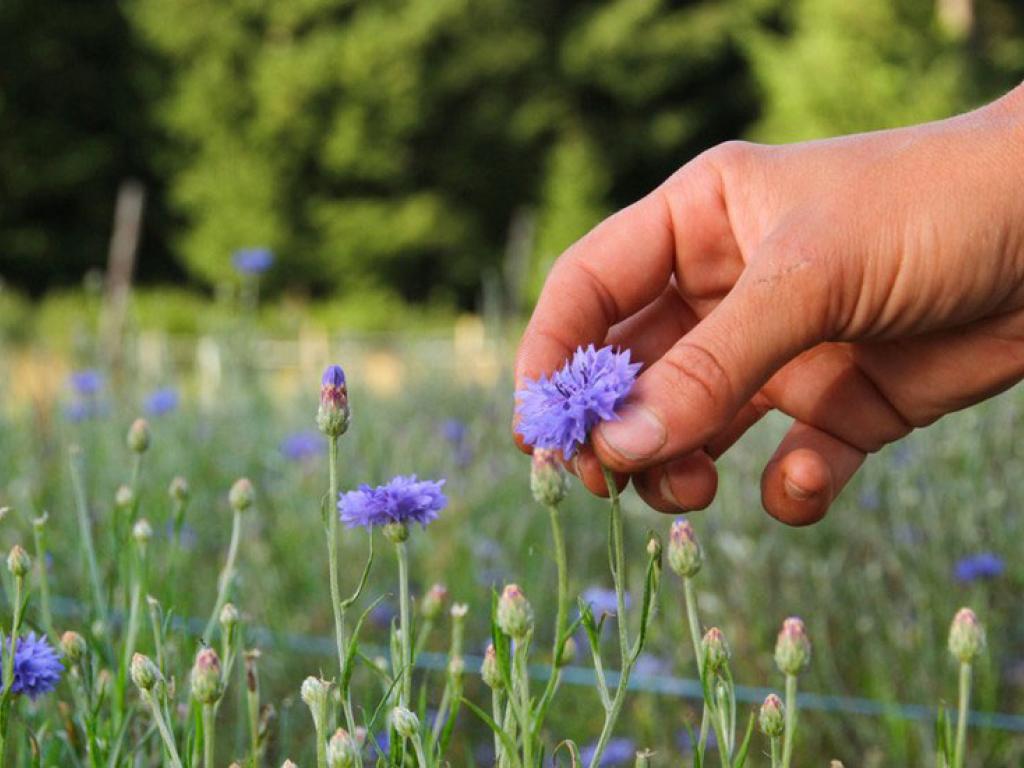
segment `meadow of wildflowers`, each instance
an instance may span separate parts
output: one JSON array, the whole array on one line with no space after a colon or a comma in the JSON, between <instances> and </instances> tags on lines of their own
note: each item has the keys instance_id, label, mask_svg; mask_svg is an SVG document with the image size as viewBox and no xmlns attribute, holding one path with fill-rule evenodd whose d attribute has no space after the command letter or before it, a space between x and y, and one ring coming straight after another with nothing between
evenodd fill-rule
<instances>
[{"instance_id":1,"label":"meadow of wildflowers","mask_svg":"<svg viewBox=\"0 0 1024 768\"><path fill-rule=\"evenodd\" d=\"M1024 712L1024 631L1020 617L1020 484L1014 395L949 420L908 442L894 463L886 452L874 458L825 523L809 531L784 530L758 512L757 467L777 423L723 462L721 496L710 511L674 521L647 510L630 492L594 500L566 476L558 454L572 455L598 420L613 418L637 371L625 351L588 349L519 396L520 433L535 448L532 461L515 451L508 434L514 395L424 372L396 395L370 392L357 367L330 365L282 397L243 346L228 367L212 407L186 375L137 387L132 376L85 368L70 377L58 402L6 408L0 426L0 540L8 549L0 674L2 765L210 766L214 765L419 766L659 765L798 766L842 760L845 765L1018 765L1024 752L1020 720L984 714Z\"/></svg>"}]
</instances>

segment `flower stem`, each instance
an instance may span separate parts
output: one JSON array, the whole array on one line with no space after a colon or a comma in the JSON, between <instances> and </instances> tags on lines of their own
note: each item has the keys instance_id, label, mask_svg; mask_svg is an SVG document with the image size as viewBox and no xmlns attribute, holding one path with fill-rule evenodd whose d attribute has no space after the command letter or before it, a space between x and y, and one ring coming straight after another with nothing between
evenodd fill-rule
<instances>
[{"instance_id":1,"label":"flower stem","mask_svg":"<svg viewBox=\"0 0 1024 768\"><path fill-rule=\"evenodd\" d=\"M221 611L226 603L235 574L235 564L239 544L241 524L241 513L236 509L233 513L232 529L227 556L224 567L218 580L218 592L214 607L202 636L207 644L211 643L214 629L218 622Z\"/></svg>"},{"instance_id":2,"label":"flower stem","mask_svg":"<svg viewBox=\"0 0 1024 768\"><path fill-rule=\"evenodd\" d=\"M797 675L787 674L785 690L785 727L783 745L782 768L789 768L791 762L794 745L795 731L797 723Z\"/></svg>"},{"instance_id":3,"label":"flower stem","mask_svg":"<svg viewBox=\"0 0 1024 768\"><path fill-rule=\"evenodd\" d=\"M521 731L524 768L534 768L533 751L534 732L531 726L528 659L529 635L521 641L516 643L514 662L514 670L515 676L513 696L518 696L518 702L517 706Z\"/></svg>"},{"instance_id":4,"label":"flower stem","mask_svg":"<svg viewBox=\"0 0 1024 768\"><path fill-rule=\"evenodd\" d=\"M698 614L697 600L692 577L683 577L684 589L684 600L688 624L694 651L699 680L703 683L704 679L704 662L701 644L701 627ZM709 713L706 701L703 707L697 750L703 755L709 731Z\"/></svg>"},{"instance_id":5,"label":"flower stem","mask_svg":"<svg viewBox=\"0 0 1024 768\"><path fill-rule=\"evenodd\" d=\"M338 561L338 516L335 506L338 502L339 486L337 474L338 440L337 436L330 436L329 441L329 503L327 511L326 532L328 553L331 600L333 610L337 651L339 663L339 685L347 678L346 662L347 656L347 639L345 625L345 610L340 593ZM350 696L345 685L342 694L342 704L347 727L350 733L355 733L355 723Z\"/></svg>"},{"instance_id":6,"label":"flower stem","mask_svg":"<svg viewBox=\"0 0 1024 768\"><path fill-rule=\"evenodd\" d=\"M4 765L4 757L8 731L9 716L14 678L14 663L17 646L17 640L23 616L22 608L23 604L24 577L16 575L13 608L12 627L9 644L5 643L0 632L0 646L3 646L3 690L0 696L0 766Z\"/></svg>"},{"instance_id":7,"label":"flower stem","mask_svg":"<svg viewBox=\"0 0 1024 768\"><path fill-rule=\"evenodd\" d=\"M770 737L771 768L780 768L781 764L779 738L777 737Z\"/></svg>"},{"instance_id":8,"label":"flower stem","mask_svg":"<svg viewBox=\"0 0 1024 768\"><path fill-rule=\"evenodd\" d=\"M33 530L37 570L38 574L40 594L40 605L43 627L46 633L51 639L55 638L55 633L52 618L50 595L46 559L47 561L47 544L45 528L49 514L45 513L33 521Z\"/></svg>"},{"instance_id":9,"label":"flower stem","mask_svg":"<svg viewBox=\"0 0 1024 768\"><path fill-rule=\"evenodd\" d=\"M491 692L492 712L492 717L495 723L499 728L503 728L502 709L501 695L499 690L492 688ZM502 741L498 733L493 733L494 742L495 760L494 764L500 768L505 765Z\"/></svg>"},{"instance_id":10,"label":"flower stem","mask_svg":"<svg viewBox=\"0 0 1024 768\"><path fill-rule=\"evenodd\" d=\"M108 615L105 594L101 584L93 541L91 523L89 517L88 504L82 465L83 459L81 448L73 445L70 451L70 464L71 476L76 505L75 505L82 546L86 559L90 582L93 594L94 607L103 623L107 623Z\"/></svg>"},{"instance_id":11,"label":"flower stem","mask_svg":"<svg viewBox=\"0 0 1024 768\"><path fill-rule=\"evenodd\" d=\"M547 505L551 528L553 549L557 572L557 603L552 656L552 666L551 673L537 709L537 720L534 724L534 730L539 732L548 707L560 684L562 660L566 638L564 637L568 620L568 573L565 546L558 507L551 504Z\"/></svg>"},{"instance_id":12,"label":"flower stem","mask_svg":"<svg viewBox=\"0 0 1024 768\"><path fill-rule=\"evenodd\" d=\"M405 542L396 542L396 547L399 575L400 618L399 637L401 658L399 667L401 675L400 694L400 705L407 708L410 706L412 683L412 651L410 639L410 602L408 572L408 554Z\"/></svg>"},{"instance_id":13,"label":"flower stem","mask_svg":"<svg viewBox=\"0 0 1024 768\"><path fill-rule=\"evenodd\" d=\"M202 706L203 742L204 768L214 768L215 764L214 760L215 756L215 709L213 704L205 703Z\"/></svg>"},{"instance_id":14,"label":"flower stem","mask_svg":"<svg viewBox=\"0 0 1024 768\"><path fill-rule=\"evenodd\" d=\"M172 768L182 768L182 763L179 755L171 732L164 718L159 705L151 691L142 690L140 693L142 697L151 710L153 718L169 756Z\"/></svg>"},{"instance_id":15,"label":"flower stem","mask_svg":"<svg viewBox=\"0 0 1024 768\"><path fill-rule=\"evenodd\" d=\"M970 695L972 672L972 667L970 663L961 663L959 677L959 691L958 716L954 756L954 768L962 768L966 757L966 741Z\"/></svg>"},{"instance_id":16,"label":"flower stem","mask_svg":"<svg viewBox=\"0 0 1024 768\"><path fill-rule=\"evenodd\" d=\"M411 738L414 750L416 755L418 768L428 768L429 764L426 758L423 747L422 740L420 733L417 731Z\"/></svg>"}]
</instances>

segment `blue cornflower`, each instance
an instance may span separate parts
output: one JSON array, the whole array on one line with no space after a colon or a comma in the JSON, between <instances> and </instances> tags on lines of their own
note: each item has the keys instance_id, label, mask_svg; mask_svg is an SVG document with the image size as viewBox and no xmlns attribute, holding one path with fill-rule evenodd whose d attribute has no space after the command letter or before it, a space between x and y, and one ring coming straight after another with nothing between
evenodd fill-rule
<instances>
[{"instance_id":1,"label":"blue cornflower","mask_svg":"<svg viewBox=\"0 0 1024 768\"><path fill-rule=\"evenodd\" d=\"M617 737L609 740L598 764L600 766L609 766L632 765L635 759L636 751L636 745L632 740L624 737ZM579 755L583 764L590 764L596 752L596 743L584 747Z\"/></svg>"},{"instance_id":2,"label":"blue cornflower","mask_svg":"<svg viewBox=\"0 0 1024 768\"><path fill-rule=\"evenodd\" d=\"M312 430L307 430L294 433L284 438L280 444L279 448L282 455L291 461L302 462L318 457L325 452L326 442L320 433Z\"/></svg>"},{"instance_id":3,"label":"blue cornflower","mask_svg":"<svg viewBox=\"0 0 1024 768\"><path fill-rule=\"evenodd\" d=\"M456 418L452 418L444 421L441 426L441 433L445 440L454 447L460 447L464 442L467 435L467 425L462 421Z\"/></svg>"},{"instance_id":4,"label":"blue cornflower","mask_svg":"<svg viewBox=\"0 0 1024 768\"><path fill-rule=\"evenodd\" d=\"M77 394L83 396L88 396L97 394L103 388L103 377L101 373L95 369L84 369L72 373L69 378L70 385Z\"/></svg>"},{"instance_id":5,"label":"blue cornflower","mask_svg":"<svg viewBox=\"0 0 1024 768\"><path fill-rule=\"evenodd\" d=\"M960 559L954 566L954 576L957 582L966 583L980 579L999 577L1005 571L1005 564L1002 558L991 552L984 552Z\"/></svg>"},{"instance_id":6,"label":"blue cornflower","mask_svg":"<svg viewBox=\"0 0 1024 768\"><path fill-rule=\"evenodd\" d=\"M598 586L594 586L585 590L581 596L584 602L588 604L597 620L603 615L613 616L617 614L617 599L615 591ZM630 603L630 597L627 593L625 596L625 604L628 609Z\"/></svg>"},{"instance_id":7,"label":"blue cornflower","mask_svg":"<svg viewBox=\"0 0 1024 768\"><path fill-rule=\"evenodd\" d=\"M585 349L578 348L572 359L552 375L529 381L516 394L518 401L516 412L519 419L517 431L527 445L560 450L565 458L571 458L587 439L590 432L599 422L617 419L616 412L632 388L641 365L630 361L630 351L617 351L611 347L597 349L592 344Z\"/></svg>"},{"instance_id":8,"label":"blue cornflower","mask_svg":"<svg viewBox=\"0 0 1024 768\"><path fill-rule=\"evenodd\" d=\"M271 250L265 247L251 247L238 250L232 255L232 263L237 272L247 275L259 275L270 269L274 262L274 256Z\"/></svg>"},{"instance_id":9,"label":"blue cornflower","mask_svg":"<svg viewBox=\"0 0 1024 768\"><path fill-rule=\"evenodd\" d=\"M179 394L175 389L167 387L156 390L149 394L144 401L144 409L147 415L154 416L164 415L177 409L179 402Z\"/></svg>"},{"instance_id":10,"label":"blue cornflower","mask_svg":"<svg viewBox=\"0 0 1024 768\"><path fill-rule=\"evenodd\" d=\"M341 494L338 505L341 521L349 527L365 527L382 526L393 523L404 524L415 522L425 526L436 518L448 501L441 489L445 481L418 480L416 475L406 476L397 476L384 485L374 488L363 483L358 490Z\"/></svg>"},{"instance_id":11,"label":"blue cornflower","mask_svg":"<svg viewBox=\"0 0 1024 768\"><path fill-rule=\"evenodd\" d=\"M57 652L51 647L45 637L37 636L33 631L26 635L18 638L14 655L14 679L11 688L13 693L27 695L33 699L54 689L60 680L64 667ZM10 641L8 637L5 650L10 648Z\"/></svg>"}]
</instances>

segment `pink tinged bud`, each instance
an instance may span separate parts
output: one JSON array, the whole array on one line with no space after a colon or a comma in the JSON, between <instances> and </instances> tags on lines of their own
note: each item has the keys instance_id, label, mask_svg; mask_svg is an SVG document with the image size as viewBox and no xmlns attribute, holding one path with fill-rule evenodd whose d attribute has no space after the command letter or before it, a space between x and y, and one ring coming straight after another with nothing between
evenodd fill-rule
<instances>
[{"instance_id":1,"label":"pink tinged bud","mask_svg":"<svg viewBox=\"0 0 1024 768\"><path fill-rule=\"evenodd\" d=\"M151 660L147 657L139 653L134 653L130 667L130 673L133 681L140 690L147 691L151 690L156 684L160 676L159 671Z\"/></svg>"},{"instance_id":2,"label":"pink tinged bud","mask_svg":"<svg viewBox=\"0 0 1024 768\"><path fill-rule=\"evenodd\" d=\"M428 591L422 600L421 610L424 619L433 620L440 614L448 595L448 590L444 585L438 584L434 584Z\"/></svg>"},{"instance_id":3,"label":"pink tinged bud","mask_svg":"<svg viewBox=\"0 0 1024 768\"><path fill-rule=\"evenodd\" d=\"M949 649L952 655L962 664L969 664L984 651L986 643L986 636L984 628L974 612L969 608L964 607L959 610L955 616L951 625L948 642Z\"/></svg>"},{"instance_id":4,"label":"pink tinged bud","mask_svg":"<svg viewBox=\"0 0 1024 768\"><path fill-rule=\"evenodd\" d=\"M191 673L191 689L193 698L200 703L208 705L216 703L222 695L221 666L217 653L211 648L205 648L198 651Z\"/></svg>"},{"instance_id":5,"label":"pink tinged bud","mask_svg":"<svg viewBox=\"0 0 1024 768\"><path fill-rule=\"evenodd\" d=\"M532 455L531 474L531 490L536 502L550 506L557 506L564 498L568 490L568 478L556 451L543 448L535 448Z\"/></svg>"},{"instance_id":6,"label":"pink tinged bud","mask_svg":"<svg viewBox=\"0 0 1024 768\"><path fill-rule=\"evenodd\" d=\"M361 763L360 748L352 737L345 729L338 728L329 740L327 748L327 756L328 768L357 768Z\"/></svg>"},{"instance_id":7,"label":"pink tinged bud","mask_svg":"<svg viewBox=\"0 0 1024 768\"><path fill-rule=\"evenodd\" d=\"M255 493L251 481L247 478L239 478L232 486L229 492L229 503L233 510L240 512L247 510L253 505Z\"/></svg>"},{"instance_id":8,"label":"pink tinged bud","mask_svg":"<svg viewBox=\"0 0 1024 768\"><path fill-rule=\"evenodd\" d=\"M137 454L141 454L146 452L150 445L151 439L149 426L145 419L135 419L130 428L127 437L127 444L130 451Z\"/></svg>"},{"instance_id":9,"label":"pink tinged bud","mask_svg":"<svg viewBox=\"0 0 1024 768\"><path fill-rule=\"evenodd\" d=\"M481 675L485 684L492 689L499 690L503 688L503 681L499 671L495 648L492 644L488 644L481 667Z\"/></svg>"},{"instance_id":10,"label":"pink tinged bud","mask_svg":"<svg viewBox=\"0 0 1024 768\"><path fill-rule=\"evenodd\" d=\"M60 646L63 653L72 663L76 662L85 656L88 650L87 644L85 640L79 633L72 631L65 631L60 639Z\"/></svg>"},{"instance_id":11,"label":"pink tinged bud","mask_svg":"<svg viewBox=\"0 0 1024 768\"><path fill-rule=\"evenodd\" d=\"M27 552L19 545L15 544L10 550L7 562L9 572L14 576L18 578L23 578L28 574L31 569L31 559Z\"/></svg>"},{"instance_id":12,"label":"pink tinged bud","mask_svg":"<svg viewBox=\"0 0 1024 768\"><path fill-rule=\"evenodd\" d=\"M804 623L800 618L790 617L785 620L778 636L775 651L775 659L777 667L784 675L796 675L809 664L811 653L811 646Z\"/></svg>"},{"instance_id":13,"label":"pink tinged bud","mask_svg":"<svg viewBox=\"0 0 1024 768\"><path fill-rule=\"evenodd\" d=\"M503 633L518 641L525 638L532 632L534 620L532 608L521 589L516 584L509 584L504 589L498 603L496 619L498 626Z\"/></svg>"},{"instance_id":14,"label":"pink tinged bud","mask_svg":"<svg viewBox=\"0 0 1024 768\"><path fill-rule=\"evenodd\" d=\"M322 433L330 437L337 437L343 434L347 430L350 419L350 413L345 376L341 367L337 365L331 365L324 372L321 384L320 403L317 415L317 426Z\"/></svg>"},{"instance_id":15,"label":"pink tinged bud","mask_svg":"<svg viewBox=\"0 0 1024 768\"><path fill-rule=\"evenodd\" d=\"M703 552L692 525L687 519L678 519L671 525L668 549L668 559L669 567L680 576L687 578L692 578L700 571L703 561Z\"/></svg>"},{"instance_id":16,"label":"pink tinged bud","mask_svg":"<svg viewBox=\"0 0 1024 768\"><path fill-rule=\"evenodd\" d=\"M702 641L701 648L707 668L711 673L717 673L724 667L730 657L731 653L723 633L718 627L712 627L707 631Z\"/></svg>"},{"instance_id":17,"label":"pink tinged bud","mask_svg":"<svg viewBox=\"0 0 1024 768\"><path fill-rule=\"evenodd\" d=\"M767 696L762 705L759 712L759 725L762 732L770 738L778 738L783 734L785 722L785 711L783 703L779 696L773 693Z\"/></svg>"}]
</instances>

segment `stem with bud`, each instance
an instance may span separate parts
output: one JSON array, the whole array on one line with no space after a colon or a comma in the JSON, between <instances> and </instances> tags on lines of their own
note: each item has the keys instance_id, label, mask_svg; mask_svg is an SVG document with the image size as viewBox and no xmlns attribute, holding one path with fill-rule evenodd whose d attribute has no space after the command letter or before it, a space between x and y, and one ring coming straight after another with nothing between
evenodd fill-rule
<instances>
[{"instance_id":1,"label":"stem with bud","mask_svg":"<svg viewBox=\"0 0 1024 768\"><path fill-rule=\"evenodd\" d=\"M347 676L346 664L347 660L346 648L347 644L345 624L345 608L340 594L338 560L338 515L335 506L338 502L339 486L337 474L338 438L332 435L329 439L329 489L330 496L327 512L326 530L329 565L329 579L334 620L337 651L339 663L339 681L344 681ZM347 728L351 734L355 732L355 723L350 696L347 691L342 691L342 704Z\"/></svg>"},{"instance_id":2,"label":"stem with bud","mask_svg":"<svg viewBox=\"0 0 1024 768\"><path fill-rule=\"evenodd\" d=\"M959 677L958 716L956 735L955 739L954 764L953 768L962 768L966 755L966 741L972 672L972 665L968 662L960 662Z\"/></svg>"},{"instance_id":3,"label":"stem with bud","mask_svg":"<svg viewBox=\"0 0 1024 768\"><path fill-rule=\"evenodd\" d=\"M792 758L797 720L797 676L793 674L786 674L785 699L785 728L783 740L782 768L789 768Z\"/></svg>"},{"instance_id":4,"label":"stem with bud","mask_svg":"<svg viewBox=\"0 0 1024 768\"><path fill-rule=\"evenodd\" d=\"M408 558L407 547L404 541L396 541L395 545L398 564L399 578L400 617L399 635L400 659L397 671L401 674L400 693L400 706L408 708L410 705L412 686L412 649L410 639L411 628L410 623L410 603L408 569Z\"/></svg>"},{"instance_id":5,"label":"stem with bud","mask_svg":"<svg viewBox=\"0 0 1024 768\"><path fill-rule=\"evenodd\" d=\"M235 574L235 564L239 545L242 513L237 509L233 509L233 516L232 529L227 556L224 567L218 580L218 592L214 607L202 636L208 645L212 638L213 631L218 622L221 611L226 603Z\"/></svg>"}]
</instances>

